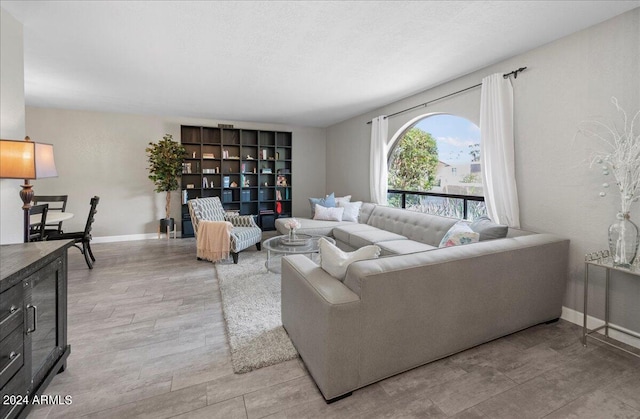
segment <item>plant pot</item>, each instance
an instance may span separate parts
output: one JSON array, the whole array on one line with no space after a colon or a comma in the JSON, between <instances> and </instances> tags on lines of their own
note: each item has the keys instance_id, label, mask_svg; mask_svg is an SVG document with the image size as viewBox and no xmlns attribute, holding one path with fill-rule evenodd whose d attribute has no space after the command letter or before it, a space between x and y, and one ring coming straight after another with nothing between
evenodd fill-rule
<instances>
[{"instance_id":1,"label":"plant pot","mask_svg":"<svg viewBox=\"0 0 640 419\"><path fill-rule=\"evenodd\" d=\"M160 219L160 231L163 233L167 233L167 231L172 232L174 229L175 222L173 218L167 218L163 219Z\"/></svg>"}]
</instances>

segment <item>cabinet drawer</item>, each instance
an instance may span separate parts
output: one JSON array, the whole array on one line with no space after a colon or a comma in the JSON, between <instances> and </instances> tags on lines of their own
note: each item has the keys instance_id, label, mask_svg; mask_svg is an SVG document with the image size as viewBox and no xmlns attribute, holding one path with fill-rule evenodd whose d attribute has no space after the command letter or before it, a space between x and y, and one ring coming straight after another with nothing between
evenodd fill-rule
<instances>
[{"instance_id":1,"label":"cabinet drawer","mask_svg":"<svg viewBox=\"0 0 640 419\"><path fill-rule=\"evenodd\" d=\"M26 390L24 369L20 369L9 382L6 386L0 389L0 418L5 419L14 419L25 406L24 402L25 400L25 388ZM2 403L7 397L5 396L17 396L12 399L17 403L13 405L10 404L6 405Z\"/></svg>"},{"instance_id":2,"label":"cabinet drawer","mask_svg":"<svg viewBox=\"0 0 640 419\"><path fill-rule=\"evenodd\" d=\"M22 284L19 283L5 291L0 296L0 341L4 339L17 327L23 325L23 295L24 293Z\"/></svg>"},{"instance_id":3,"label":"cabinet drawer","mask_svg":"<svg viewBox=\"0 0 640 419\"><path fill-rule=\"evenodd\" d=\"M17 328L8 336L0 342L0 388L4 387L5 385L11 378L22 366L24 362L23 339L23 333L21 328Z\"/></svg>"}]
</instances>

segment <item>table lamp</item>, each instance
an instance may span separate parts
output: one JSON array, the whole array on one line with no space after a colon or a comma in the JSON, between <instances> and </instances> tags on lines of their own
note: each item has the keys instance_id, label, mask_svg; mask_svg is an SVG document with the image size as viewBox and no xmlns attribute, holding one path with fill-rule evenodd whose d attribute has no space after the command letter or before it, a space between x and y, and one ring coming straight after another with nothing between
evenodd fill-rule
<instances>
[{"instance_id":1,"label":"table lamp","mask_svg":"<svg viewBox=\"0 0 640 419\"><path fill-rule=\"evenodd\" d=\"M49 144L32 142L27 135L24 141L0 139L0 178L5 179L24 179L24 183L21 187L20 196L23 202L22 208L24 213L24 243L28 242L29 236L29 211L31 207L31 203L34 193L28 180L35 179L57 177L57 171L55 166L53 150L53 145Z\"/></svg>"}]
</instances>

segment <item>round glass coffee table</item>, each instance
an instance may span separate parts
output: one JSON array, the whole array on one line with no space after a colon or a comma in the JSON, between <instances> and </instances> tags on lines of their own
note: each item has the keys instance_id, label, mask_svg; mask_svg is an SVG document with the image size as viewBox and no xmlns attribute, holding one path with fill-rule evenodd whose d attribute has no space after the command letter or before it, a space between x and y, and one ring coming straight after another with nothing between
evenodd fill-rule
<instances>
[{"instance_id":1,"label":"round glass coffee table","mask_svg":"<svg viewBox=\"0 0 640 419\"><path fill-rule=\"evenodd\" d=\"M267 260L265 263L267 270L277 273L281 273L281 257L286 255L295 254L305 254L312 258L314 254L319 254L319 239L324 238L335 245L335 240L330 237L317 235L319 236L300 234L296 235L297 240L293 243L288 243L288 236L284 235L273 237L264 241L262 245L267 251Z\"/></svg>"}]
</instances>

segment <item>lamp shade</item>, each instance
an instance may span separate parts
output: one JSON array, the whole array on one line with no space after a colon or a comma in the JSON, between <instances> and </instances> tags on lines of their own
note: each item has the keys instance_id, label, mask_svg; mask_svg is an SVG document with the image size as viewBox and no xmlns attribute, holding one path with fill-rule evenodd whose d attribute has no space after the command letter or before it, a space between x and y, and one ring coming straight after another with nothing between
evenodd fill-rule
<instances>
[{"instance_id":1,"label":"lamp shade","mask_svg":"<svg viewBox=\"0 0 640 419\"><path fill-rule=\"evenodd\" d=\"M55 166L53 150L53 145L29 141L5 140L0 140L0 178L19 179L35 179L57 177L57 171Z\"/></svg>"}]
</instances>

